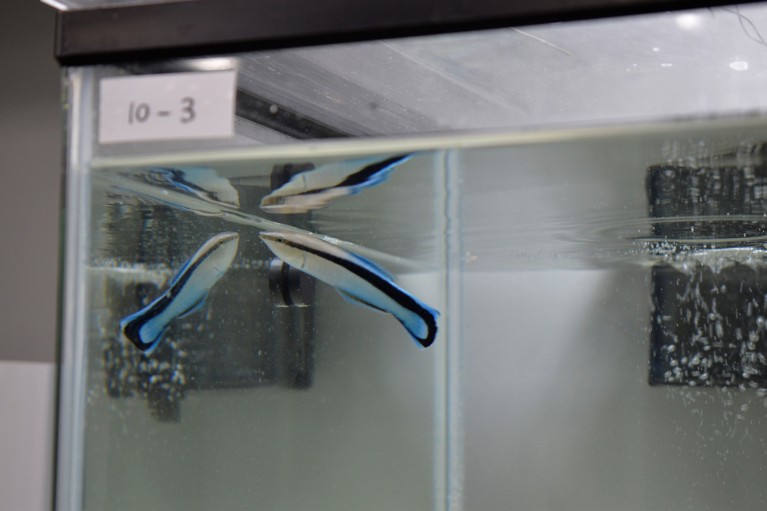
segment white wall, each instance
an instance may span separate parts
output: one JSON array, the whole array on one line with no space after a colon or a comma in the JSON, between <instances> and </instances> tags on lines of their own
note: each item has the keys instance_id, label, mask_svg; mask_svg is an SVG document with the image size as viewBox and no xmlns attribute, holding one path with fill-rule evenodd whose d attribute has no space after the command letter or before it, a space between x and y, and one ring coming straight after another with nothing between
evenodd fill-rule
<instances>
[{"instance_id":1,"label":"white wall","mask_svg":"<svg viewBox=\"0 0 767 511\"><path fill-rule=\"evenodd\" d=\"M8 361L0 361L0 437L0 509L7 511L34 511L50 509L53 471L53 438L55 369L52 363Z\"/></svg>"},{"instance_id":2,"label":"white wall","mask_svg":"<svg viewBox=\"0 0 767 511\"><path fill-rule=\"evenodd\" d=\"M0 368L0 508L4 511L38 511L50 509L53 453L55 325L56 314L59 186L61 167L60 136L59 70L53 55L54 11L34 0L8 0L3 3L0 18L0 63L2 70L0 89L0 236L3 241L3 253L0 266L0 281L3 291L0 295Z\"/></svg>"}]
</instances>

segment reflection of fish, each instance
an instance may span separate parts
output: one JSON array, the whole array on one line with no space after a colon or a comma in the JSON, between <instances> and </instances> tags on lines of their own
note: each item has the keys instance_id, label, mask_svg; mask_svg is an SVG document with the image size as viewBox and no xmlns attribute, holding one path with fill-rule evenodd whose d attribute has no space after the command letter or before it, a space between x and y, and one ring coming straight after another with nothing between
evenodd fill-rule
<instances>
[{"instance_id":1,"label":"reflection of fish","mask_svg":"<svg viewBox=\"0 0 767 511\"><path fill-rule=\"evenodd\" d=\"M390 172L400 164L408 160L412 154L396 156L382 160L374 158L363 158L331 163L295 175L286 183L261 199L260 207L268 212L282 214L301 213L324 207L335 198L355 194L362 190L379 184L386 180Z\"/></svg>"},{"instance_id":2,"label":"reflection of fish","mask_svg":"<svg viewBox=\"0 0 767 511\"><path fill-rule=\"evenodd\" d=\"M164 167L150 168L150 175L185 192L196 196L205 201L221 205L237 208L239 207L239 196L237 190L233 187L228 179L218 175L214 169L203 167L180 167L176 168Z\"/></svg>"},{"instance_id":3,"label":"reflection of fish","mask_svg":"<svg viewBox=\"0 0 767 511\"><path fill-rule=\"evenodd\" d=\"M141 350L149 355L156 348L169 324L175 319L197 311L203 304L209 291L228 269L234 258L239 243L239 234L231 232L223 232L209 239L185 264L172 280L168 289L161 295L141 310L124 318L120 324L123 334Z\"/></svg>"},{"instance_id":4,"label":"reflection of fish","mask_svg":"<svg viewBox=\"0 0 767 511\"><path fill-rule=\"evenodd\" d=\"M277 256L288 264L333 286L344 298L353 303L391 314L401 323L420 346L429 347L434 341L437 331L436 319L440 313L421 302L406 291L395 284L387 274L371 262L359 256L350 253L334 245L305 234L283 232L279 233L264 232L259 236Z\"/></svg>"}]
</instances>

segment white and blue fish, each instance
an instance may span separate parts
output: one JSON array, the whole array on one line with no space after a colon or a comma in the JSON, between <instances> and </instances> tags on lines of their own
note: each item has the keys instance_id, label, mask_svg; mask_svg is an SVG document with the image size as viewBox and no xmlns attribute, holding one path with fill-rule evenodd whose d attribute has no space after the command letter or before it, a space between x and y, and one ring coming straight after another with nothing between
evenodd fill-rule
<instances>
[{"instance_id":1,"label":"white and blue fish","mask_svg":"<svg viewBox=\"0 0 767 511\"><path fill-rule=\"evenodd\" d=\"M295 175L286 183L261 199L260 208L271 213L286 214L303 213L324 207L333 200L340 197L351 195L384 182L395 168L411 158L413 154L405 154L383 159L379 158L361 158L329 163Z\"/></svg>"},{"instance_id":2,"label":"white and blue fish","mask_svg":"<svg viewBox=\"0 0 767 511\"><path fill-rule=\"evenodd\" d=\"M437 333L437 320L439 312L425 304L397 285L389 275L370 261L337 246L306 234L287 232L264 232L259 235L273 253L287 264L312 276L334 287L344 298L353 303L393 315L405 328L420 347L427 348L433 343Z\"/></svg>"},{"instance_id":3,"label":"white and blue fish","mask_svg":"<svg viewBox=\"0 0 767 511\"><path fill-rule=\"evenodd\" d=\"M201 308L210 290L228 270L235 256L239 241L239 234L232 232L223 232L207 240L184 265L171 281L168 289L148 305L137 312L125 317L120 324L122 334L139 349L149 355L156 349L170 323L176 319L192 313Z\"/></svg>"},{"instance_id":4,"label":"white and blue fish","mask_svg":"<svg viewBox=\"0 0 767 511\"><path fill-rule=\"evenodd\" d=\"M188 194L193 195L207 202L234 208L239 208L239 194L227 178L219 176L214 169L206 167L152 167L149 171L150 176L163 182Z\"/></svg>"}]
</instances>

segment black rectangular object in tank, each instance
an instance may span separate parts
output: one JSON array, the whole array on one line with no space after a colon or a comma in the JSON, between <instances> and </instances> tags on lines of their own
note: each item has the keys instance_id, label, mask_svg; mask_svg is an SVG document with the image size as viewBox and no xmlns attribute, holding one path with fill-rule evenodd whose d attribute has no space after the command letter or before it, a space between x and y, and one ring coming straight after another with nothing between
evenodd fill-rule
<instances>
[{"instance_id":1,"label":"black rectangular object in tank","mask_svg":"<svg viewBox=\"0 0 767 511\"><path fill-rule=\"evenodd\" d=\"M674 385L759 388L767 387L767 263L764 241L767 237L767 170L764 144L712 157L700 165L660 165L648 167L646 185L653 237L663 262L652 266L652 305L649 380L652 385Z\"/></svg>"},{"instance_id":2,"label":"black rectangular object in tank","mask_svg":"<svg viewBox=\"0 0 767 511\"><path fill-rule=\"evenodd\" d=\"M649 380L652 385L675 385L762 388L767 387L767 304L765 296L767 289L767 265L733 263L722 268L715 268L702 264L691 265L683 270L662 264L652 268L653 306Z\"/></svg>"}]
</instances>

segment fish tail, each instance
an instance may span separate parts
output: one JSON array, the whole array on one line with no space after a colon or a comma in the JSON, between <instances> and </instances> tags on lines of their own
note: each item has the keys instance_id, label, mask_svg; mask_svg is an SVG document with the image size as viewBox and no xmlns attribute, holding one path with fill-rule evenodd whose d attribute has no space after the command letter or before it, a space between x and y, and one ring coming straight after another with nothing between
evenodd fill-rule
<instances>
[{"instance_id":1,"label":"fish tail","mask_svg":"<svg viewBox=\"0 0 767 511\"><path fill-rule=\"evenodd\" d=\"M148 316L147 311L143 310L124 318L121 322L121 330L126 338L132 342L136 347L147 355L151 354L155 349L164 335L169 323L160 316Z\"/></svg>"},{"instance_id":2,"label":"fish tail","mask_svg":"<svg viewBox=\"0 0 767 511\"><path fill-rule=\"evenodd\" d=\"M434 342L437 332L437 320L439 312L427 306L423 305L419 311L409 311L405 314L395 316L413 338L419 347L428 348Z\"/></svg>"}]
</instances>

